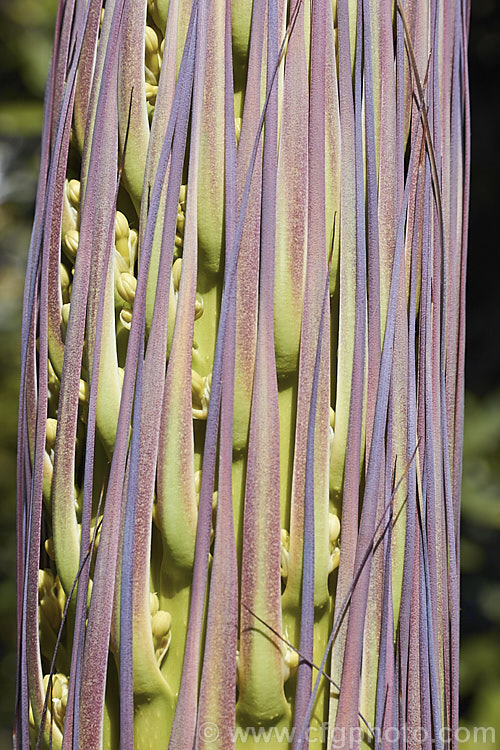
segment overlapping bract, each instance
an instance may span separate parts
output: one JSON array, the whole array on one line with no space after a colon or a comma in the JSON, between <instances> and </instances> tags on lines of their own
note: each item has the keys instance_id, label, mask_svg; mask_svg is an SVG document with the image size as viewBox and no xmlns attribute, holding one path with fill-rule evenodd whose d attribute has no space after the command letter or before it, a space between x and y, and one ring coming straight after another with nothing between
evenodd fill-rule
<instances>
[{"instance_id":1,"label":"overlapping bract","mask_svg":"<svg viewBox=\"0 0 500 750\"><path fill-rule=\"evenodd\" d=\"M458 660L458 525L463 397L464 283L469 164L466 47L469 8L460 0L393 1L169 0L60 0L46 100L41 169L26 286L23 326L18 475L19 672L15 735L17 745L94 748L239 746L264 727L271 746L384 747L386 732L399 732L399 747L443 747L449 729L456 747Z\"/></svg>"}]
</instances>

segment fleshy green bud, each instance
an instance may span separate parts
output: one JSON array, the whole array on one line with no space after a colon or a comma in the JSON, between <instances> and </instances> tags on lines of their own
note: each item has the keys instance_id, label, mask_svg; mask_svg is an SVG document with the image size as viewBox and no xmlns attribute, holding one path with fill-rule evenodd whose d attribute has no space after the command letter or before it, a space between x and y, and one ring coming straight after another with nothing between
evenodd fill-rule
<instances>
[{"instance_id":1,"label":"fleshy green bud","mask_svg":"<svg viewBox=\"0 0 500 750\"><path fill-rule=\"evenodd\" d=\"M55 552L54 548L53 537L49 537L45 542L44 547L46 552L50 559L54 561L55 559Z\"/></svg>"},{"instance_id":2,"label":"fleshy green bud","mask_svg":"<svg viewBox=\"0 0 500 750\"><path fill-rule=\"evenodd\" d=\"M152 617L151 624L155 654L159 667L169 647L171 639L171 630L172 618L169 612L158 609Z\"/></svg>"}]
</instances>

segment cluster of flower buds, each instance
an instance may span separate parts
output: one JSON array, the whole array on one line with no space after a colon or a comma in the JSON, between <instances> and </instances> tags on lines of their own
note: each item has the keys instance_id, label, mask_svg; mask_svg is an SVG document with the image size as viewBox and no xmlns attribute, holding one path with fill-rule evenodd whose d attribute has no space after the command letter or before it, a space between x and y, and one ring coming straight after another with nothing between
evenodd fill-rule
<instances>
[{"instance_id":1,"label":"cluster of flower buds","mask_svg":"<svg viewBox=\"0 0 500 750\"><path fill-rule=\"evenodd\" d=\"M49 658L52 656L57 637L61 626L66 600L66 596L62 587L58 576L53 573L50 569L39 570L38 577L38 611L40 640L43 653Z\"/></svg>"},{"instance_id":2,"label":"cluster of flower buds","mask_svg":"<svg viewBox=\"0 0 500 750\"><path fill-rule=\"evenodd\" d=\"M64 723L69 690L69 681L67 675L60 673L55 673L51 678L48 674L43 677L43 685L44 691L49 692L48 716L47 720L49 725L54 721L56 727L62 732L64 728ZM30 727L32 732L37 732L37 728L32 709L30 707L29 721Z\"/></svg>"},{"instance_id":3,"label":"cluster of flower buds","mask_svg":"<svg viewBox=\"0 0 500 750\"><path fill-rule=\"evenodd\" d=\"M151 118L158 90L158 84L163 54L164 41L158 28L150 25L146 25L145 30L145 82L146 98L148 105L148 113Z\"/></svg>"}]
</instances>

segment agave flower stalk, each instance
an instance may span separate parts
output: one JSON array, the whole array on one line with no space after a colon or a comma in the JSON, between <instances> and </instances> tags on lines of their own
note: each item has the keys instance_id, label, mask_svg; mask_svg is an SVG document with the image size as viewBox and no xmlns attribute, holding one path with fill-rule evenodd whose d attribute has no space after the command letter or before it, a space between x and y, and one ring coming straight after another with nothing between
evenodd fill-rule
<instances>
[{"instance_id":1,"label":"agave flower stalk","mask_svg":"<svg viewBox=\"0 0 500 750\"><path fill-rule=\"evenodd\" d=\"M18 748L234 748L264 740L271 748L342 747L456 748L458 716L458 547L464 352L464 300L469 160L467 69L468 4L463 0L188 0L60 0L46 97L41 166L24 301L18 465L18 680L15 743Z\"/></svg>"}]
</instances>

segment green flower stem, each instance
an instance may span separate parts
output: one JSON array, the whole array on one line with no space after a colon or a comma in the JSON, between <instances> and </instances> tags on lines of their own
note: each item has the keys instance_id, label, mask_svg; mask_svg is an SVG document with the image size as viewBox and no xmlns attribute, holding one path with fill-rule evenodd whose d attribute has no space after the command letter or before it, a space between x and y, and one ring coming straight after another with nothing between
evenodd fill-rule
<instances>
[{"instance_id":1,"label":"green flower stem","mask_svg":"<svg viewBox=\"0 0 500 750\"><path fill-rule=\"evenodd\" d=\"M205 377L211 374L214 355L222 291L221 287L220 278L199 272L197 284L197 290L203 301L203 313L194 321L194 332L192 358L192 367L200 376Z\"/></svg>"},{"instance_id":2,"label":"green flower stem","mask_svg":"<svg viewBox=\"0 0 500 750\"><path fill-rule=\"evenodd\" d=\"M121 379L118 369L118 365L114 297L114 258L112 253L108 267L104 301L104 313L102 325L102 334L98 380L98 389L96 409L96 429L108 456L112 456L115 441L121 397ZM93 352L89 351L89 359ZM93 340L90 335L88 341Z\"/></svg>"},{"instance_id":3,"label":"green flower stem","mask_svg":"<svg viewBox=\"0 0 500 750\"><path fill-rule=\"evenodd\" d=\"M297 413L297 406L296 401L297 397L298 379L296 375L287 378L284 385L278 392L280 435L280 503L281 529L288 529L290 522L290 499L292 494L293 472L293 461L295 437L295 429Z\"/></svg>"},{"instance_id":4,"label":"green flower stem","mask_svg":"<svg viewBox=\"0 0 500 750\"><path fill-rule=\"evenodd\" d=\"M184 659L190 598L190 589L189 584L183 585L181 579L181 575L176 576L176 573L164 558L162 566L161 585L159 593L160 608L169 612L172 617L171 632L172 636L168 650L160 666L161 671L175 699L178 695ZM172 723L175 706L175 701L173 701L166 716L170 728Z\"/></svg>"}]
</instances>

